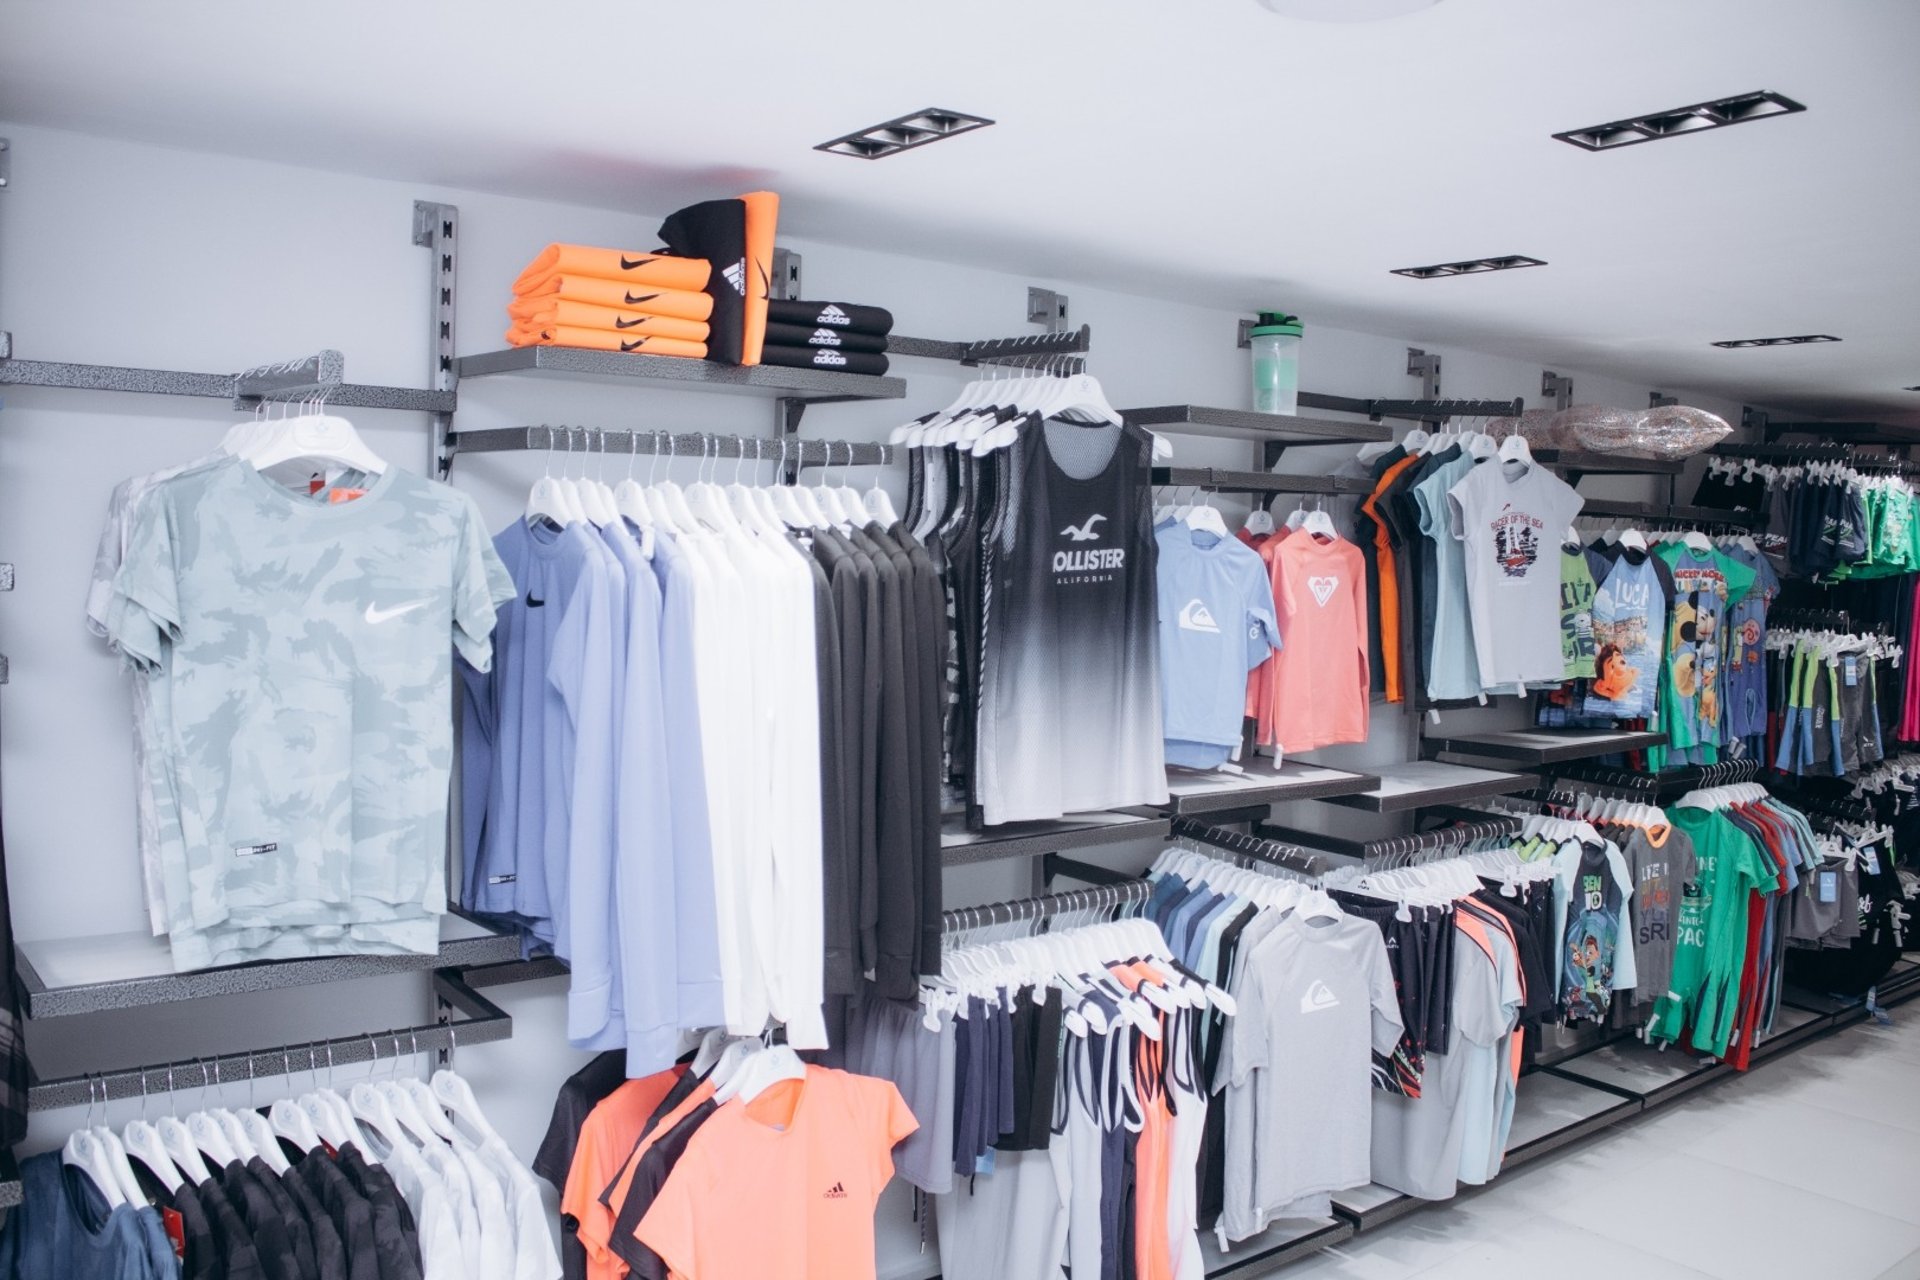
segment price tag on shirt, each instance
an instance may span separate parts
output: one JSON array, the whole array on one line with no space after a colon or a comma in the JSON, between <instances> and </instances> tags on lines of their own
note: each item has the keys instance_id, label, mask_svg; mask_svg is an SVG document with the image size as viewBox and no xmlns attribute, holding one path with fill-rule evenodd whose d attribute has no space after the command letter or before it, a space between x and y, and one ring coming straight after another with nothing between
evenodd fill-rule
<instances>
[{"instance_id":1,"label":"price tag on shirt","mask_svg":"<svg viewBox=\"0 0 1920 1280\"><path fill-rule=\"evenodd\" d=\"M1856 656L1848 655L1843 658L1842 665L1842 675L1844 684L1848 687L1855 687L1858 683L1858 662Z\"/></svg>"},{"instance_id":2,"label":"price tag on shirt","mask_svg":"<svg viewBox=\"0 0 1920 1280\"><path fill-rule=\"evenodd\" d=\"M1858 850L1857 855L1869 875L1880 875L1880 865L1876 845L1867 845Z\"/></svg>"},{"instance_id":3,"label":"price tag on shirt","mask_svg":"<svg viewBox=\"0 0 1920 1280\"><path fill-rule=\"evenodd\" d=\"M1838 876L1836 871L1821 871L1818 877L1818 900L1822 903L1835 903L1838 898Z\"/></svg>"}]
</instances>

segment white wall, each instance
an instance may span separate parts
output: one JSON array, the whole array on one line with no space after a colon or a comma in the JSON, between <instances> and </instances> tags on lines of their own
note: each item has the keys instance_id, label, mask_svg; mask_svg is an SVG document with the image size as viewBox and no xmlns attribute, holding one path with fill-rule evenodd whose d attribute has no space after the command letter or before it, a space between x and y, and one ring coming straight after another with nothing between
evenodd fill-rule
<instances>
[{"instance_id":1,"label":"white wall","mask_svg":"<svg viewBox=\"0 0 1920 1280\"><path fill-rule=\"evenodd\" d=\"M428 254L409 243L412 199L448 200L461 208L459 350L499 348L510 280L539 247L555 240L649 248L660 211L624 213L396 183L0 124L13 143L12 184L0 193L0 319L21 358L223 372L338 347L352 381L423 386L428 362ZM115 482L208 450L235 415L219 402L0 387L0 557L17 565L19 589L0 599L0 650L12 660L12 682L0 695L0 763L14 928L22 940L135 930L144 923L134 849L125 677L81 624L82 599L106 497ZM808 296L885 304L910 335L966 339L1022 333L1026 285L1049 284L1070 294L1074 321L1093 325L1092 365L1115 404L1247 404L1247 355L1233 346L1237 315L1028 275L991 273L943 265L937 242L912 259L821 243L793 242L804 255ZM425 979L409 976L31 1026L29 1038L42 1076L408 1024L426 1013ZM755 399L505 378L469 381L459 392L463 428L545 423L611 428L770 432L772 406ZM1308 315L1302 384L1316 392L1375 397L1419 394L1403 370L1408 342L1444 354L1446 395L1539 400L1538 366L1447 345L1443 335L1377 336L1319 328ZM500 1129L530 1158L557 1085L583 1057L565 1047L559 982L495 991L520 1020L513 1042L464 1050L459 1060ZM951 364L902 359L906 402L825 406L808 412L805 435L871 440L906 418L945 403L969 375ZM475 495L496 526L513 519L540 457L478 454L458 461L453 482ZM355 413L373 447L404 466L426 467L426 421L418 415ZM1370 744L1326 753L1330 763L1406 760L1417 727L1400 708L1378 708ZM973 868L948 876L953 904L1026 894L1025 865ZM1578 370L1577 400L1643 406L1649 389ZM1181 461L1245 465L1253 445L1181 439ZM80 1117L61 1112L35 1118L30 1148L55 1145ZM915 1266L911 1229L903 1221L888 1243L890 1272ZM1290 466L1329 470L1344 449L1291 452ZM1705 408L1737 416L1737 407L1666 388ZM1631 479L1588 489L1637 497ZM1425 287L1472 289L1471 281L1439 281Z\"/></svg>"}]
</instances>

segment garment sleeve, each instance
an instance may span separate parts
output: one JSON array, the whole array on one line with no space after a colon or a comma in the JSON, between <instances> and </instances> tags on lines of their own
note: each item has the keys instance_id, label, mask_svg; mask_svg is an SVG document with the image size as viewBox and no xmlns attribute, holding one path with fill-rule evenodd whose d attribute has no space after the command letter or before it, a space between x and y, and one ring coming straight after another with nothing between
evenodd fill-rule
<instances>
[{"instance_id":1,"label":"garment sleeve","mask_svg":"<svg viewBox=\"0 0 1920 1280\"><path fill-rule=\"evenodd\" d=\"M893 1081L875 1079L869 1093L871 1098L870 1139L867 1144L872 1182L876 1195L894 1176L893 1148L919 1129L920 1125Z\"/></svg>"},{"instance_id":2,"label":"garment sleeve","mask_svg":"<svg viewBox=\"0 0 1920 1280\"><path fill-rule=\"evenodd\" d=\"M1253 1071L1269 1066L1267 1003L1263 970L1259 965L1248 963L1237 989L1233 993L1237 1008L1236 1014L1229 1020L1220 1068L1215 1080L1215 1091L1222 1091L1228 1084L1245 1086Z\"/></svg>"},{"instance_id":3,"label":"garment sleeve","mask_svg":"<svg viewBox=\"0 0 1920 1280\"><path fill-rule=\"evenodd\" d=\"M1355 631L1358 655L1358 663L1363 702L1372 678L1368 639L1369 602L1367 598L1364 564L1357 547L1348 559L1348 572L1355 616Z\"/></svg>"},{"instance_id":4,"label":"garment sleeve","mask_svg":"<svg viewBox=\"0 0 1920 1280\"><path fill-rule=\"evenodd\" d=\"M163 661L165 645L179 639L183 622L177 573L177 524L173 502L163 489L141 503L125 557L113 582L113 602L109 609L107 638L136 667L152 675Z\"/></svg>"},{"instance_id":5,"label":"garment sleeve","mask_svg":"<svg viewBox=\"0 0 1920 1280\"><path fill-rule=\"evenodd\" d=\"M1754 586L1758 575L1753 568L1730 556L1718 554L1719 565L1728 589L1727 605L1729 609L1743 600Z\"/></svg>"},{"instance_id":6,"label":"garment sleeve","mask_svg":"<svg viewBox=\"0 0 1920 1280\"><path fill-rule=\"evenodd\" d=\"M1249 569L1246 585L1245 617L1248 642L1246 661L1248 671L1256 668L1272 654L1283 647L1279 633L1271 587L1263 567L1257 572Z\"/></svg>"},{"instance_id":7,"label":"garment sleeve","mask_svg":"<svg viewBox=\"0 0 1920 1280\"><path fill-rule=\"evenodd\" d=\"M130 509L132 480L121 482L114 490L109 501L106 520L98 544L87 597L85 613L88 630L103 638L109 635L108 620L114 596L114 582L121 564L127 525L133 514Z\"/></svg>"},{"instance_id":8,"label":"garment sleeve","mask_svg":"<svg viewBox=\"0 0 1920 1280\"><path fill-rule=\"evenodd\" d=\"M1398 1045L1404 1031L1404 1025L1383 935L1369 925L1373 935L1366 949L1369 995L1372 1013L1372 1042L1374 1051L1382 1057L1390 1056Z\"/></svg>"},{"instance_id":9,"label":"garment sleeve","mask_svg":"<svg viewBox=\"0 0 1920 1280\"><path fill-rule=\"evenodd\" d=\"M1618 991L1635 990L1638 985L1634 940L1636 936L1632 917L1635 889L1633 877L1625 856L1616 843L1609 841L1606 847L1608 862L1621 897L1620 916L1616 943L1612 990Z\"/></svg>"},{"instance_id":10,"label":"garment sleeve","mask_svg":"<svg viewBox=\"0 0 1920 1280\"><path fill-rule=\"evenodd\" d=\"M458 493L460 508L460 536L454 582L453 641L461 657L477 672L489 671L492 660L492 637L495 627L497 605L513 599L518 590L485 529L478 507L469 495Z\"/></svg>"}]
</instances>

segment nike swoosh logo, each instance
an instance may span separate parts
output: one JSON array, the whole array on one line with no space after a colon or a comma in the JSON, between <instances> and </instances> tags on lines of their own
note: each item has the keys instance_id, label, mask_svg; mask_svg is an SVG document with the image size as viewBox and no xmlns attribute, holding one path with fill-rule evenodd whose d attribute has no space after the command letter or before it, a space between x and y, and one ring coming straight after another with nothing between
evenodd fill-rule
<instances>
[{"instance_id":1,"label":"nike swoosh logo","mask_svg":"<svg viewBox=\"0 0 1920 1280\"><path fill-rule=\"evenodd\" d=\"M640 338L630 343L625 341L621 341L620 348L622 352L632 352L637 350L647 342L648 338Z\"/></svg>"},{"instance_id":2,"label":"nike swoosh logo","mask_svg":"<svg viewBox=\"0 0 1920 1280\"><path fill-rule=\"evenodd\" d=\"M646 322L648 318L644 316L630 321L625 321L616 317L614 322L617 329L627 329L640 326Z\"/></svg>"},{"instance_id":3,"label":"nike swoosh logo","mask_svg":"<svg viewBox=\"0 0 1920 1280\"><path fill-rule=\"evenodd\" d=\"M546 600L536 600L529 591L526 597L526 603L528 607L535 608L544 607Z\"/></svg>"},{"instance_id":4,"label":"nike swoosh logo","mask_svg":"<svg viewBox=\"0 0 1920 1280\"><path fill-rule=\"evenodd\" d=\"M364 616L368 624L377 625L426 606L427 601L421 600L388 609L378 609L370 603L366 608Z\"/></svg>"},{"instance_id":5,"label":"nike swoosh logo","mask_svg":"<svg viewBox=\"0 0 1920 1280\"><path fill-rule=\"evenodd\" d=\"M621 254L620 261L621 270L631 270L639 268L645 265L650 259L644 257L637 260L630 260Z\"/></svg>"},{"instance_id":6,"label":"nike swoosh logo","mask_svg":"<svg viewBox=\"0 0 1920 1280\"><path fill-rule=\"evenodd\" d=\"M627 305L637 305L655 299L661 295L658 293L636 296L629 292L624 294Z\"/></svg>"}]
</instances>

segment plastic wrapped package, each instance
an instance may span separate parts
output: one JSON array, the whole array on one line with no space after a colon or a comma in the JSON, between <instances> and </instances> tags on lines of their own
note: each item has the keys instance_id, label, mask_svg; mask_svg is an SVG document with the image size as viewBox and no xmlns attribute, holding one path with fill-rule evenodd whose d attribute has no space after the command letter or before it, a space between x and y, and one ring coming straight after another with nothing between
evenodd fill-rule
<instances>
[{"instance_id":1,"label":"plastic wrapped package","mask_svg":"<svg viewBox=\"0 0 1920 1280\"><path fill-rule=\"evenodd\" d=\"M1588 451L1655 460L1676 460L1700 452L1731 433L1731 427L1718 416L1683 405L1636 411L1594 405L1569 408L1554 416L1554 432L1565 435L1573 447Z\"/></svg>"}]
</instances>

